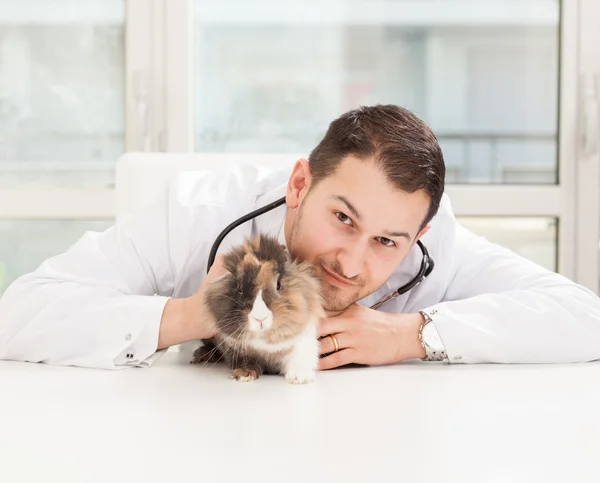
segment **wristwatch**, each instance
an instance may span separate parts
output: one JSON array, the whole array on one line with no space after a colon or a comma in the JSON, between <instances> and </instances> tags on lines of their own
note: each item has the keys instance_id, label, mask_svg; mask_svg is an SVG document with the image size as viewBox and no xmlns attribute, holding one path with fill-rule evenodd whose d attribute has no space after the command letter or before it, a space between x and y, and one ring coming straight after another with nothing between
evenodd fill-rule
<instances>
[{"instance_id":1,"label":"wristwatch","mask_svg":"<svg viewBox=\"0 0 600 483\"><path fill-rule=\"evenodd\" d=\"M421 360L426 361L447 361L448 358L445 347L431 318L425 311L419 311L425 320L421 325L419 331L419 339L426 352L426 356Z\"/></svg>"}]
</instances>

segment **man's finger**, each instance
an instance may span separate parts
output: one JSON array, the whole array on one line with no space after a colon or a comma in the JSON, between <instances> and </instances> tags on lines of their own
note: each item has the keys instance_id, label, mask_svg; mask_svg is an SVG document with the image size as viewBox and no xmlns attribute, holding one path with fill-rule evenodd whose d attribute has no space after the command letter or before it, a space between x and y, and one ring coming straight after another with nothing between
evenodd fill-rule
<instances>
[{"instance_id":1,"label":"man's finger","mask_svg":"<svg viewBox=\"0 0 600 483\"><path fill-rule=\"evenodd\" d=\"M348 332L351 327L352 319L342 315L329 318L324 318L319 321L318 328L318 335L321 337L331 334L341 333L344 332Z\"/></svg>"},{"instance_id":2,"label":"man's finger","mask_svg":"<svg viewBox=\"0 0 600 483\"><path fill-rule=\"evenodd\" d=\"M329 334L319 339L319 355L327 354L332 353L337 350L340 350L348 348L351 346L349 334L347 333L338 333L334 334ZM335 346L337 341L337 347Z\"/></svg>"},{"instance_id":3,"label":"man's finger","mask_svg":"<svg viewBox=\"0 0 600 483\"><path fill-rule=\"evenodd\" d=\"M355 350L351 348L341 350L319 360L319 370L326 370L352 363L354 361L352 360Z\"/></svg>"},{"instance_id":4,"label":"man's finger","mask_svg":"<svg viewBox=\"0 0 600 483\"><path fill-rule=\"evenodd\" d=\"M224 261L225 259L225 254L222 253L216 256L213 264L209 270L207 275L206 280L213 281L217 280L229 274L228 270L226 269Z\"/></svg>"}]
</instances>

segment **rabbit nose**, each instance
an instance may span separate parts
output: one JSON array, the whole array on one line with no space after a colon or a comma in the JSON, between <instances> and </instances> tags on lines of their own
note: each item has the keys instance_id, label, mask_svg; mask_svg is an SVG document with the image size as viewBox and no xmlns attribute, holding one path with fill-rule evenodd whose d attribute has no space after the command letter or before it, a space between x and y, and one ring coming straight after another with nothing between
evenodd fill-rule
<instances>
[{"instance_id":1,"label":"rabbit nose","mask_svg":"<svg viewBox=\"0 0 600 483\"><path fill-rule=\"evenodd\" d=\"M266 304L262 296L262 292L260 289L249 314L248 320L252 330L260 331L269 329L272 324L272 314L269 308Z\"/></svg>"},{"instance_id":2,"label":"rabbit nose","mask_svg":"<svg viewBox=\"0 0 600 483\"><path fill-rule=\"evenodd\" d=\"M261 329L263 328L263 323L267 317L266 314L264 317L260 318L257 317L253 315L252 318L259 324Z\"/></svg>"}]
</instances>

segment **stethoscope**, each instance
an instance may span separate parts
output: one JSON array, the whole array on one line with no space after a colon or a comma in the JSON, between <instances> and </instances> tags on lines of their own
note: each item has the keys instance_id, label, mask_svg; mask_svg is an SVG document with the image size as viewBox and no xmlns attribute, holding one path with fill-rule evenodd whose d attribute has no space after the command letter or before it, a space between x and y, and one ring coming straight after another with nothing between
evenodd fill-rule
<instances>
[{"instance_id":1,"label":"stethoscope","mask_svg":"<svg viewBox=\"0 0 600 483\"><path fill-rule=\"evenodd\" d=\"M370 307L372 309L377 309L390 300L411 290L424 280L431 273L434 268L434 261L430 256L426 247L419 239L417 243L423 255L419 271L414 278L404 285L381 299ZM213 264L219 247L224 238L234 229L244 223L260 215L270 211L284 204L286 199L285 196L273 202L249 213L235 220L226 227L218 236L212 246L209 256L207 269L207 273Z\"/></svg>"}]
</instances>

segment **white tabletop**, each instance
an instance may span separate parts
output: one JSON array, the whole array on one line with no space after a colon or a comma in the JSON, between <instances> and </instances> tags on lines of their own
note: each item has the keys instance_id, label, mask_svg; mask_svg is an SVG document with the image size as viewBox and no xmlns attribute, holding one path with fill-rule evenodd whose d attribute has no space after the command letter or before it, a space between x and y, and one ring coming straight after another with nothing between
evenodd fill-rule
<instances>
[{"instance_id":1,"label":"white tabletop","mask_svg":"<svg viewBox=\"0 0 600 483\"><path fill-rule=\"evenodd\" d=\"M185 363L177 353L168 353L152 367L110 371L0 361L0 481L9 483L132 482L385 482L565 482L600 481L597 462L600 457L600 365L596 363L565 365L450 365L412 361L394 366L348 368L318 373L315 383L304 386L287 385L283 377L265 376L250 384L231 381L224 366L202 367Z\"/></svg>"}]
</instances>

